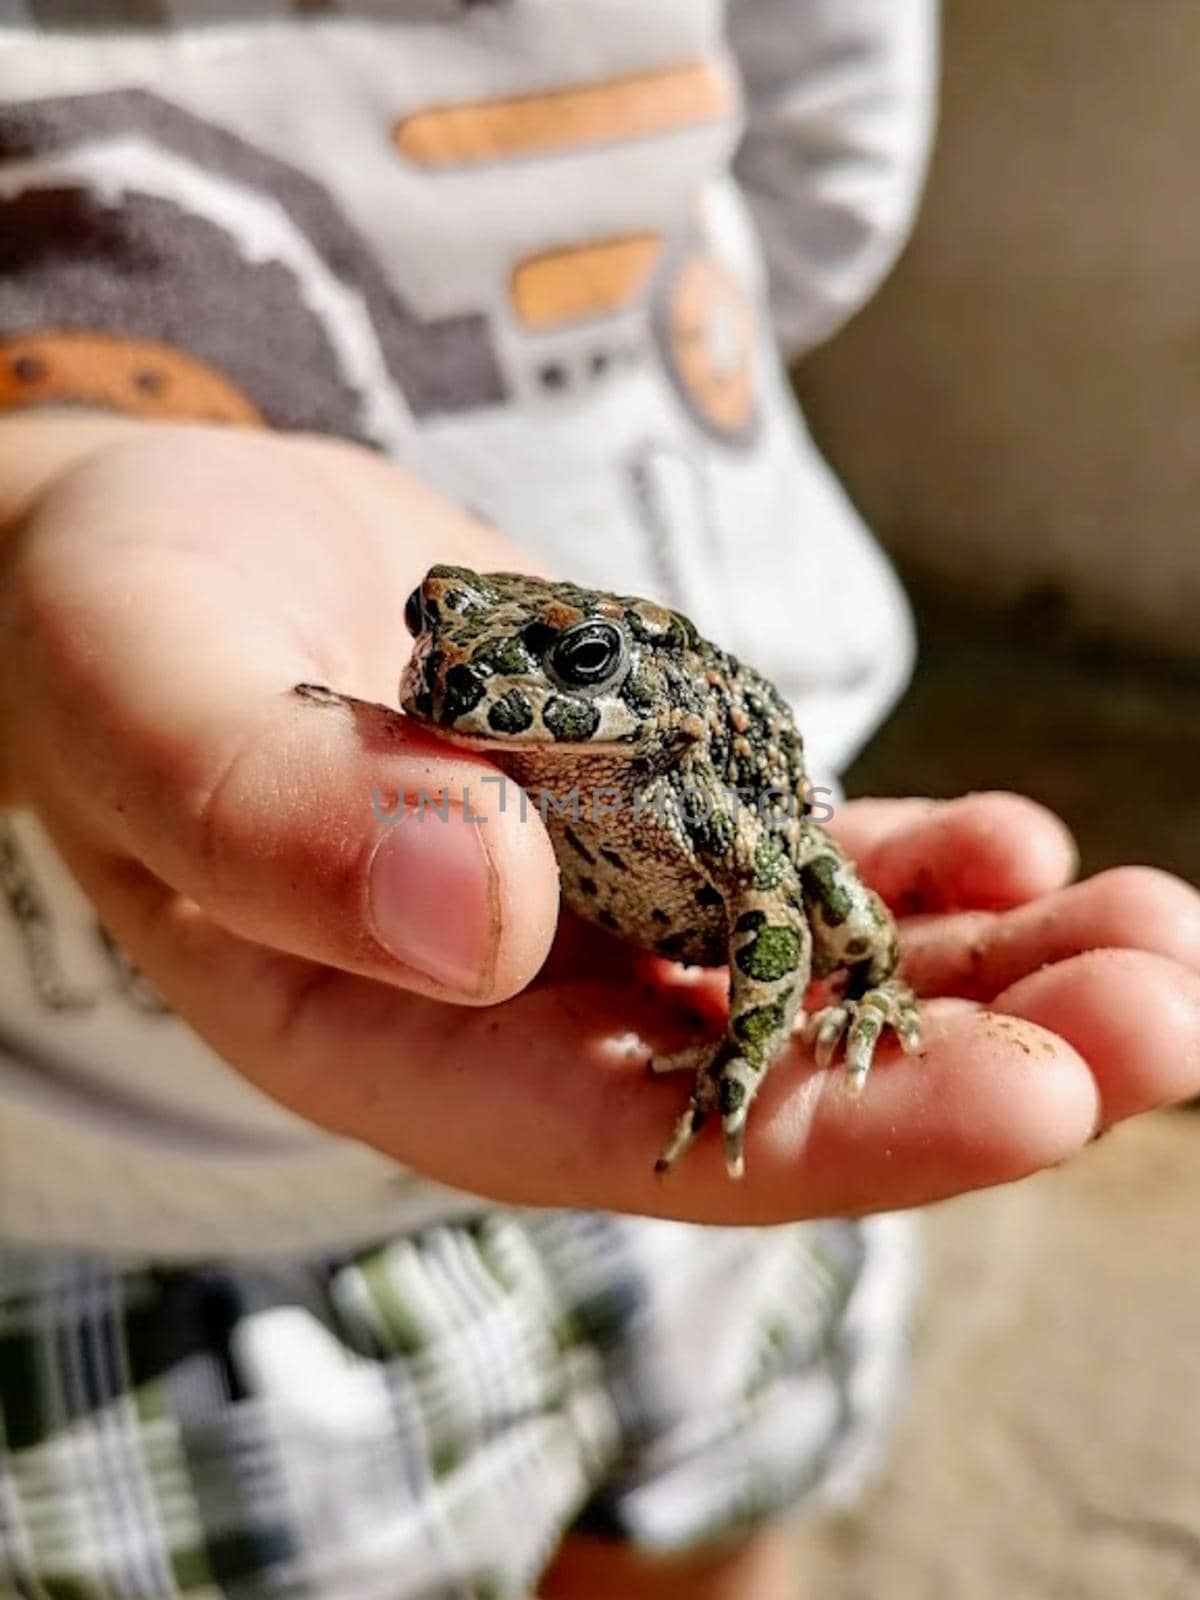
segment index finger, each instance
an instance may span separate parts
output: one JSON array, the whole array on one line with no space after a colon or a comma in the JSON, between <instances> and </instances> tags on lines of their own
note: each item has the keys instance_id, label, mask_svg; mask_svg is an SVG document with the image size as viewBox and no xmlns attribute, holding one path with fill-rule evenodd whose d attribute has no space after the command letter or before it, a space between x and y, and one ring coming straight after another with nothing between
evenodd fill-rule
<instances>
[{"instance_id":1,"label":"index finger","mask_svg":"<svg viewBox=\"0 0 1200 1600\"><path fill-rule=\"evenodd\" d=\"M862 875L898 916L958 910L1001 910L1024 903L1062 887L1076 875L1079 854L1068 828L1053 812L1027 796L999 791L975 793L950 800L915 798L857 800L839 806L826 828L857 864Z\"/></svg>"}]
</instances>

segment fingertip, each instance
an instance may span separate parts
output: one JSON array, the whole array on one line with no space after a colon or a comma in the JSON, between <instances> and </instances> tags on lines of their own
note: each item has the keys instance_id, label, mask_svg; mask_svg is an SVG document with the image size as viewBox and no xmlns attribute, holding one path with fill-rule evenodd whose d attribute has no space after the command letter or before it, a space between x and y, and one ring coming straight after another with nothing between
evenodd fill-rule
<instances>
[{"instance_id":1,"label":"fingertip","mask_svg":"<svg viewBox=\"0 0 1200 1600\"><path fill-rule=\"evenodd\" d=\"M1000 790L969 794L917 814L890 837L877 842L861 863L865 875L899 914L907 916L969 909L1004 910L1059 888L1073 877L1078 867L1078 853L1069 829L1052 811L1026 796Z\"/></svg>"},{"instance_id":2,"label":"fingertip","mask_svg":"<svg viewBox=\"0 0 1200 1600\"><path fill-rule=\"evenodd\" d=\"M930 1092L949 1099L966 1157L978 1166L979 1185L1013 1180L1054 1165L1077 1153L1093 1136L1101 1109L1097 1086L1086 1058L1056 1032L1028 1018L998 1013L988 1008L950 1022L934 1040Z\"/></svg>"},{"instance_id":3,"label":"fingertip","mask_svg":"<svg viewBox=\"0 0 1200 1600\"><path fill-rule=\"evenodd\" d=\"M556 933L560 906L557 862L538 808L528 803L521 788L477 753L448 744L409 719L386 708L336 697L353 712L355 737L378 782L373 792L383 803L372 802L384 832L367 877L372 879L389 831L399 838L390 848L402 852L415 813L421 836L409 839L423 884L417 893L412 872L392 870L390 887L399 900L389 919L393 932L381 941L415 972L433 980L443 997L470 1004L490 1005L510 997L528 984L544 963ZM369 888L368 910L377 935L383 931Z\"/></svg>"},{"instance_id":4,"label":"fingertip","mask_svg":"<svg viewBox=\"0 0 1200 1600\"><path fill-rule=\"evenodd\" d=\"M1098 1121L1104 1125L1147 1110L1188 1099L1200 1092L1200 976L1163 955L1127 949L1096 949L1044 968L1015 983L992 1002L996 1011L1033 1022L1065 1041L1086 1061L1095 1083L1100 1106Z\"/></svg>"},{"instance_id":5,"label":"fingertip","mask_svg":"<svg viewBox=\"0 0 1200 1600\"><path fill-rule=\"evenodd\" d=\"M349 742L341 763L345 782L356 787L370 774L376 832L366 875L366 917L377 943L404 969L392 979L432 996L470 1005L489 1005L508 998L528 984L544 962L556 930L559 906L557 863L539 812L526 804L519 788L477 753L449 745L400 714L382 706L335 694L324 697L339 708L331 736Z\"/></svg>"},{"instance_id":6,"label":"fingertip","mask_svg":"<svg viewBox=\"0 0 1200 1600\"><path fill-rule=\"evenodd\" d=\"M540 970L550 950L558 924L560 901L558 866L549 837L538 816L530 814L528 807L492 812L485 823L487 848L494 872L499 929L495 958L485 999L488 1004L508 998L524 988Z\"/></svg>"},{"instance_id":7,"label":"fingertip","mask_svg":"<svg viewBox=\"0 0 1200 1600\"><path fill-rule=\"evenodd\" d=\"M764 1136L774 1177L800 1159L808 1181L820 1188L827 1209L858 1212L929 1203L962 1192L1016 1180L1071 1157L1093 1137L1099 1110L1098 1089L1085 1061L1070 1044L1030 1020L953 1005L923 1006L923 1045L913 1056L889 1049L878 1060L861 1097L852 1097L839 1066L823 1075L808 1106L800 1094L781 1104Z\"/></svg>"},{"instance_id":8,"label":"fingertip","mask_svg":"<svg viewBox=\"0 0 1200 1600\"><path fill-rule=\"evenodd\" d=\"M558 872L553 850L537 813L513 798L514 786L481 767L463 769L453 757L444 763L432 757L432 789L418 785L415 805L408 793L385 821L367 870L367 914L376 941L411 974L432 983L438 996L468 1004L489 1005L507 999L525 987L542 966L554 938L559 912Z\"/></svg>"},{"instance_id":9,"label":"fingertip","mask_svg":"<svg viewBox=\"0 0 1200 1600\"><path fill-rule=\"evenodd\" d=\"M967 795L949 803L940 817L928 825L942 833L942 847L955 878L954 899L943 908L1005 909L1050 892L1070 881L1078 867L1078 850L1066 824L1041 803L1025 795L1006 791L985 791Z\"/></svg>"},{"instance_id":10,"label":"fingertip","mask_svg":"<svg viewBox=\"0 0 1200 1600\"><path fill-rule=\"evenodd\" d=\"M1030 796L1010 791L981 791L951 803L946 815L961 822L976 847L977 855L969 861L964 887L971 896L967 904L987 905L989 894L1003 905L1016 905L1063 886L1074 878L1079 868L1079 850L1070 828L1055 812Z\"/></svg>"},{"instance_id":11,"label":"fingertip","mask_svg":"<svg viewBox=\"0 0 1200 1600\"><path fill-rule=\"evenodd\" d=\"M1200 967L1200 895L1193 886L1163 869L1145 865L1129 864L1105 870L1071 889L1072 913L1089 920L1092 945L1151 950L1194 970Z\"/></svg>"}]
</instances>

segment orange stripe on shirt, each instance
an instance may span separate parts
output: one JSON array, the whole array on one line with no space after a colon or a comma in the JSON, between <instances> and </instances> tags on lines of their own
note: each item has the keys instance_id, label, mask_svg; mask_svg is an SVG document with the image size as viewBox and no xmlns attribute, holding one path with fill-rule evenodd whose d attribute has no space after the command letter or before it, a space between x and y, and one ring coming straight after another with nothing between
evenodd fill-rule
<instances>
[{"instance_id":1,"label":"orange stripe on shirt","mask_svg":"<svg viewBox=\"0 0 1200 1600\"><path fill-rule=\"evenodd\" d=\"M415 164L430 168L448 168L624 141L722 120L731 113L735 100L732 81L726 70L711 62L693 62L657 71L533 95L428 108L398 120L392 134L398 150Z\"/></svg>"},{"instance_id":2,"label":"orange stripe on shirt","mask_svg":"<svg viewBox=\"0 0 1200 1600\"><path fill-rule=\"evenodd\" d=\"M662 242L657 235L647 234L585 244L528 258L517 265L511 278L511 299L518 318L528 328L545 329L614 312L636 299L647 285L661 254Z\"/></svg>"}]
</instances>

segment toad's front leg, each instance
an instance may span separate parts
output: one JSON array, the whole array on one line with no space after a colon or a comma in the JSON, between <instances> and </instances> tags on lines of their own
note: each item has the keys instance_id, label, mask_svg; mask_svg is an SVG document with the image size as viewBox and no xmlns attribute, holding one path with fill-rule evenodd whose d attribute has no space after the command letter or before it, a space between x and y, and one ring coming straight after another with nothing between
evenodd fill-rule
<instances>
[{"instance_id":1,"label":"toad's front leg","mask_svg":"<svg viewBox=\"0 0 1200 1600\"><path fill-rule=\"evenodd\" d=\"M801 868L801 881L813 937L813 971L818 978L842 970L848 975L841 1000L811 1015L804 1029L805 1041L814 1044L817 1066L828 1067L841 1041L845 1038L847 1083L851 1093L860 1094L868 1076L879 1037L890 1026L907 1052L917 1049L921 1037L916 998L908 984L896 974L901 957L893 918L877 895L861 881L854 866L828 840L822 839L815 854Z\"/></svg>"},{"instance_id":2,"label":"toad's front leg","mask_svg":"<svg viewBox=\"0 0 1200 1600\"><path fill-rule=\"evenodd\" d=\"M691 1098L655 1168L660 1172L668 1171L689 1147L714 1110L721 1113L727 1170L736 1179L744 1171L744 1131L749 1109L770 1066L787 1043L810 977L811 939L797 884L789 874L769 889L746 887L726 896L729 925L729 1017L726 1034L716 1046L705 1044L651 1062L657 1072L691 1067L697 1073Z\"/></svg>"}]
</instances>

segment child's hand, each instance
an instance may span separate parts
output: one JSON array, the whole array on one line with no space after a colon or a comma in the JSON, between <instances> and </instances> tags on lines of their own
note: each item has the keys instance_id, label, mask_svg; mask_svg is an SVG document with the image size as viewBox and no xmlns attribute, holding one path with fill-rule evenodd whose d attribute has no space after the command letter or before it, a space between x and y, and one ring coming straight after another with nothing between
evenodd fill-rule
<instances>
[{"instance_id":1,"label":"child's hand","mask_svg":"<svg viewBox=\"0 0 1200 1600\"><path fill-rule=\"evenodd\" d=\"M390 705L407 646L401 611L411 586L434 559L490 568L522 564L515 549L406 476L347 446L305 439L98 424L91 458L60 442L80 423L67 418L6 424L5 441L19 441L24 473L7 465L10 532L0 556L0 789L37 810L114 935L182 1017L260 1087L318 1123L372 1143L427 1174L505 1201L601 1206L734 1222L883 1209L1010 1179L1067 1157L1112 1120L1200 1091L1200 897L1167 875L1130 868L1070 888L1073 848L1054 818L1017 797L977 796L953 803L873 802L842 807L834 830L906 922L910 972L920 992L987 1001L989 1010L946 999L928 1008L922 1054L881 1059L860 1102L845 1096L839 1069L814 1074L800 1054L771 1073L750 1126L747 1180L729 1183L714 1139L663 1183L650 1170L678 1105L679 1083L648 1078L626 1034L663 1048L686 1040L687 1013L714 1008L719 979L688 980L580 928L567 928L539 982L525 990L552 938L558 903L552 851L534 814L501 813L486 763L428 740L375 705L347 706L292 692L303 681ZM486 824L382 825L371 800L416 790L463 792Z\"/></svg>"},{"instance_id":2,"label":"child's hand","mask_svg":"<svg viewBox=\"0 0 1200 1600\"><path fill-rule=\"evenodd\" d=\"M490 765L424 735L395 711L399 676L410 648L403 603L433 560L461 560L494 567L520 564L521 553L429 489L357 448L310 438L59 418L7 424L0 434L0 527L15 457L53 461L20 496L12 535L0 544L0 792L35 807L112 932L175 997L177 984L160 971L164 953L201 909L191 937L220 924L222 947L305 959L308 986L327 968L358 972L391 985L480 1004L514 993L538 970L553 935L558 907L556 866L544 831L498 811ZM435 826L383 825L400 796L422 787L436 800L468 790L482 828L455 812ZM297 962L284 960L259 978L293 1005ZM326 685L363 705L333 705L300 685ZM183 1002L188 1019L210 1036L215 1019ZM76 460L79 427L98 435L98 447ZM237 1011L226 993L215 1012Z\"/></svg>"},{"instance_id":3,"label":"child's hand","mask_svg":"<svg viewBox=\"0 0 1200 1600\"><path fill-rule=\"evenodd\" d=\"M844 804L829 827L902 919L907 973L924 998L923 1049L911 1057L885 1045L860 1100L846 1094L841 1064L818 1073L801 1047L775 1067L759 1095L747 1134L747 1176L735 1184L725 1175L720 1138L702 1135L685 1164L658 1182L647 1169L679 1107L679 1085L669 1078L650 1081L610 1043L630 1028L659 1048L686 1042L693 1017L708 1013L708 1032L718 1032L725 1002L723 973L682 973L631 954L576 923L568 924L538 984L490 1013L464 1016L465 1033L480 1036L492 1067L487 1084L458 1095L452 1057L467 1044L462 1034L439 1053L439 1084L444 1086L441 1178L530 1203L583 1204L732 1223L858 1213L926 1202L1025 1175L1073 1156L1095 1135L1129 1116L1200 1093L1200 894L1164 872L1131 866L1072 884L1077 854L1063 823L1031 800L1012 794L976 794L955 801L875 800ZM409 1148L401 1135L388 1148Z\"/></svg>"}]
</instances>

